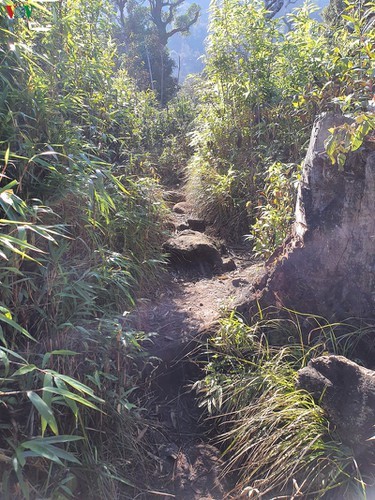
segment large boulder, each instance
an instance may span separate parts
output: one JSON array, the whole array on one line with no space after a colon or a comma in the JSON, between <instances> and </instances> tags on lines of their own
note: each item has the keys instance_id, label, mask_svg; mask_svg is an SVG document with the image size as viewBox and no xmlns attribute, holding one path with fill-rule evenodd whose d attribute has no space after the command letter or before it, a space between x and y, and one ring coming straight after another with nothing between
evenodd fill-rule
<instances>
[{"instance_id":1,"label":"large boulder","mask_svg":"<svg viewBox=\"0 0 375 500\"><path fill-rule=\"evenodd\" d=\"M352 121L343 115L324 114L316 119L308 150L303 166L302 177L299 187L294 226L290 237L271 257L266 265L266 273L255 288L255 298L251 312L257 312L259 303L262 308L269 306L283 307L300 312L319 315L331 320L343 320L350 317L375 319L375 154L368 144L348 155L343 170L333 165L325 151L325 141L330 134L329 129Z\"/></svg>"},{"instance_id":2,"label":"large boulder","mask_svg":"<svg viewBox=\"0 0 375 500\"><path fill-rule=\"evenodd\" d=\"M343 442L353 447L357 454L360 455L374 448L375 441L369 439L375 435L375 371L364 368L342 356L330 355L320 357L310 361L307 366L298 372L298 387L304 389L313 395L314 399L326 410L329 419L337 429Z\"/></svg>"},{"instance_id":3,"label":"large boulder","mask_svg":"<svg viewBox=\"0 0 375 500\"><path fill-rule=\"evenodd\" d=\"M222 262L220 253L213 239L202 233L190 230L186 230L171 238L166 241L163 246L163 250L170 254L170 258L171 262L182 266L189 266L194 265L198 266L202 265L220 269Z\"/></svg>"}]
</instances>

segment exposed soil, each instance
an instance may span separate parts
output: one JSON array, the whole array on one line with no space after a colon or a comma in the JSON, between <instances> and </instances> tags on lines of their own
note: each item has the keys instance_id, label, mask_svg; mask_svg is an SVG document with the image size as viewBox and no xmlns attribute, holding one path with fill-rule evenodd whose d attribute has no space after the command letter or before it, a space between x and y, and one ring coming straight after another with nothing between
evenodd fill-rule
<instances>
[{"instance_id":1,"label":"exposed soil","mask_svg":"<svg viewBox=\"0 0 375 500\"><path fill-rule=\"evenodd\" d=\"M159 423L152 437L155 444L153 458L157 463L157 472L145 481L145 492L141 498L174 498L184 500L201 500L230 498L230 487L222 476L222 466L219 450L209 442L210 429L202 423L201 412L194 394L190 389L192 383L203 375L194 360L199 339L215 328L215 323L224 311L233 309L235 303L241 302L245 296L252 293L252 283L262 274L263 265L252 260L248 248L231 248L226 251L238 268L222 274L212 274L198 265L183 269L170 268L160 285L155 296L139 299L136 310L127 318L133 328L149 333L156 333L146 347L152 359L144 371L144 376L152 381L152 395L147 404L150 418ZM175 215L175 224L181 224L181 215Z\"/></svg>"},{"instance_id":2,"label":"exposed soil","mask_svg":"<svg viewBox=\"0 0 375 500\"><path fill-rule=\"evenodd\" d=\"M158 333L154 345L148 349L152 354L165 356L164 351L170 347L175 349L195 337L195 335L209 328L222 315L223 311L232 309L243 297L252 292L252 283L262 274L263 264L252 261L245 253L241 255L238 249L236 254L231 250L231 255L237 266L237 270L209 277L199 274L198 270L185 271L170 270L158 290L158 297L140 299L135 311L130 319L134 328L142 331Z\"/></svg>"}]
</instances>

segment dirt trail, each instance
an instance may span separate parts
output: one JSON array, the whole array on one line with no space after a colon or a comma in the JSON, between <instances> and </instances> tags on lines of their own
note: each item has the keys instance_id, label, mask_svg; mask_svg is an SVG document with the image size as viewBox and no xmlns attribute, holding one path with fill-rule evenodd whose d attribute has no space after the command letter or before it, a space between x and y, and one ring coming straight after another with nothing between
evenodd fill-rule
<instances>
[{"instance_id":1,"label":"dirt trail","mask_svg":"<svg viewBox=\"0 0 375 500\"><path fill-rule=\"evenodd\" d=\"M236 269L225 273L208 276L200 273L197 269L169 269L160 285L156 297L139 299L136 309L128 319L132 327L145 332L155 332L152 343L147 345L148 352L159 361L148 367L150 373L145 373L153 382L152 398L147 406L150 418L159 423L158 431L154 433L153 438L155 446L154 459L157 463L158 472L147 480L147 491L142 498L175 498L181 500L207 500L228 498L229 487L221 477L221 464L219 451L208 442L207 429L201 425L201 411L189 386L203 374L191 360L191 351L197 346L193 340L201 333L209 330L224 310L233 309L235 303L241 302L252 291L252 283L261 273L263 265L252 261L248 250L231 248L226 251L236 264ZM181 215L176 216L176 223L181 224Z\"/></svg>"},{"instance_id":2,"label":"dirt trail","mask_svg":"<svg viewBox=\"0 0 375 500\"><path fill-rule=\"evenodd\" d=\"M150 332L156 332L155 347L151 348L152 353L163 352L164 348L170 345L183 344L191 339L198 333L210 327L215 320L219 319L223 311L233 309L234 305L251 292L254 279L261 275L263 264L253 262L249 259L232 253L233 260L237 263L237 269L223 274L206 277L188 273L170 271L158 291L158 296L152 299L140 299L132 319L133 326L141 331Z\"/></svg>"}]
</instances>

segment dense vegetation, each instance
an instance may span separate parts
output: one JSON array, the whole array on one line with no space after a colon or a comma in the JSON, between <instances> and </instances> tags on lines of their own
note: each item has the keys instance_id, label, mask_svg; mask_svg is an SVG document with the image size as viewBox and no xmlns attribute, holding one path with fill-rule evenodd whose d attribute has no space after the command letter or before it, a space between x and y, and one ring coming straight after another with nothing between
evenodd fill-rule
<instances>
[{"instance_id":1,"label":"dense vegetation","mask_svg":"<svg viewBox=\"0 0 375 500\"><path fill-rule=\"evenodd\" d=\"M2 163L0 197L2 232L0 238L1 480L3 498L74 498L77 487L86 498L121 498L123 490L131 498L145 469L151 467L149 455L140 441L143 413L132 393L140 382L138 358L142 355L141 341L148 335L128 329L125 317L138 295L155 287L166 263L160 247L166 233L167 210L162 197L161 184L176 184L186 178L188 194L200 205L202 213L222 237L231 240L252 239L257 255L268 256L285 236L292 218L295 183L315 115L323 110L340 109L357 117L357 127L332 140L331 154L334 161L359 144L374 120L364 112L372 94L374 27L374 3L369 1L360 10L355 2L349 3L344 17L331 15L325 24L310 19L311 6L306 5L289 17L290 31L282 32L280 22L269 16L262 2L227 0L212 3L205 74L189 81L178 93L170 55L144 7L134 2L113 4L108 0L68 0L49 4L35 1L31 19L11 19L2 12L0 23L0 131ZM326 438L327 424L313 401L292 390L293 371L307 360L305 353L270 351L253 338L243 325L233 317L222 325L230 331L226 340L220 332L220 355L210 367L206 383L219 387L226 363L232 363L230 377L224 380L224 402L231 401L241 431L236 454L229 457L229 465L238 464L248 451L241 448L248 435L241 425L259 425L257 400L266 413L264 399L279 393L263 381L272 379L300 417L299 437L306 469L317 492L352 479L350 457ZM274 471L263 490L280 487L284 464L265 457L262 466ZM180 32L195 19L198 11L194 5L185 16L172 15ZM236 357L250 349L254 352L248 366ZM241 487L258 476L253 469L241 479ZM247 394L239 408L232 388ZM294 420L287 414L288 426L281 431L293 432ZM258 380L253 393L245 393L252 379ZM261 421L267 436L274 422ZM226 429L225 441L236 432L236 426ZM294 454L288 465L292 470L299 456ZM282 364L285 357L294 359L292 366ZM323 473L331 480L322 487ZM255 453L263 453L266 442Z\"/></svg>"},{"instance_id":2,"label":"dense vegetation","mask_svg":"<svg viewBox=\"0 0 375 500\"><path fill-rule=\"evenodd\" d=\"M73 494L75 481L86 483L87 495L116 496L116 486L127 480L130 461L138 451L135 445L136 425L129 413L131 407L126 394L134 386L127 371L138 348L137 334L123 329L121 315L133 305L135 294L155 285L163 259L161 247L165 209L158 184L157 165L161 173L173 141L184 132L191 115L190 106L184 96L162 110L153 92L138 90L121 59L110 34L115 32L114 13L109 2L82 2L57 3L48 14L41 5L32 12L36 29L29 29L23 20L8 20L2 16L1 39L1 136L3 168L1 194L2 226L1 249L1 312L2 404L5 429L1 444L5 448L2 489L6 497L15 498L18 482L21 495L27 497L40 488L45 496ZM63 468L58 472L47 462L62 466L61 459L72 465L83 464L73 476ZM169 166L171 174L178 176L178 163ZM69 452L57 447L56 443L68 443ZM12 426L13 414L18 412L17 427ZM109 430L103 441L102 429ZM79 447L79 460L73 452ZM29 437L40 436L31 442Z\"/></svg>"},{"instance_id":3,"label":"dense vegetation","mask_svg":"<svg viewBox=\"0 0 375 500\"><path fill-rule=\"evenodd\" d=\"M193 385L201 398L201 404L216 424L218 435L217 442L222 446L227 473L235 472L237 478L233 496L240 497L244 495L254 498L283 493L283 498L292 498L300 493L304 498L350 499L366 498L365 488L368 481L372 484L372 478L363 471L368 471L366 457L361 462L349 446L344 446L340 435L331 425L320 405L304 390L296 389L297 371L306 366L310 360L327 352L352 357L357 340L365 333L346 326L347 332L341 339L337 338L337 324L331 325L317 317L309 317L317 325L312 331L314 341L308 346L303 341L303 318L294 312L288 319L260 319L249 326L233 314L221 320L217 334L209 340L207 353L206 377Z\"/></svg>"},{"instance_id":4,"label":"dense vegetation","mask_svg":"<svg viewBox=\"0 0 375 500\"><path fill-rule=\"evenodd\" d=\"M201 101L193 142L196 150L190 167L188 189L194 198L198 197L203 213L225 237L240 237L256 219L251 236L258 254L269 255L285 236L292 215L294 184L315 116L322 111L341 109L345 112L362 113L365 109L371 92L373 65L373 24L370 12L359 14L352 4L345 15L351 27L324 24L312 19L309 14L314 11L313 5L307 4L287 18L293 28L285 33L280 30L280 21L269 19L261 2L240 3L228 0L223 3L213 3L210 35L208 41L206 75L201 91Z\"/></svg>"}]
</instances>

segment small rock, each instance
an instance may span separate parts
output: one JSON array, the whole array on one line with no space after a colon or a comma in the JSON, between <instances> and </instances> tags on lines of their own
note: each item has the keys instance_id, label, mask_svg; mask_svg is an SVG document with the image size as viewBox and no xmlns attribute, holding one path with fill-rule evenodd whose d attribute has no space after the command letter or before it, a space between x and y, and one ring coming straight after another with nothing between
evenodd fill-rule
<instances>
[{"instance_id":1,"label":"small rock","mask_svg":"<svg viewBox=\"0 0 375 500\"><path fill-rule=\"evenodd\" d=\"M181 231L188 230L189 228L189 226L185 223L180 223L176 228L177 231Z\"/></svg>"},{"instance_id":2,"label":"small rock","mask_svg":"<svg viewBox=\"0 0 375 500\"><path fill-rule=\"evenodd\" d=\"M176 203L173 207L173 212L180 214L185 214L194 212L193 211L193 206L189 203L185 201L186 202L182 202Z\"/></svg>"},{"instance_id":3,"label":"small rock","mask_svg":"<svg viewBox=\"0 0 375 500\"><path fill-rule=\"evenodd\" d=\"M175 191L171 190L172 191L167 191L163 193L163 197L164 201L176 204L181 202L185 202L186 198L185 194L179 191Z\"/></svg>"},{"instance_id":4,"label":"small rock","mask_svg":"<svg viewBox=\"0 0 375 500\"><path fill-rule=\"evenodd\" d=\"M190 229L196 231L200 232L204 232L206 229L206 223L203 219L195 218L189 218L187 221L187 223Z\"/></svg>"},{"instance_id":5,"label":"small rock","mask_svg":"<svg viewBox=\"0 0 375 500\"><path fill-rule=\"evenodd\" d=\"M240 287L246 285L250 284L249 283L246 279L241 278L237 278L232 280L232 285L235 287Z\"/></svg>"},{"instance_id":6,"label":"small rock","mask_svg":"<svg viewBox=\"0 0 375 500\"><path fill-rule=\"evenodd\" d=\"M342 356L330 355L311 360L305 368L299 370L297 386L311 393L317 403L325 409L329 419L337 428L344 443L352 447L359 454L374 448L374 441L368 441L375 433L374 427L375 419L375 371L364 368Z\"/></svg>"},{"instance_id":7,"label":"small rock","mask_svg":"<svg viewBox=\"0 0 375 500\"><path fill-rule=\"evenodd\" d=\"M163 249L170 254L170 259L173 263L181 265L195 265L208 264L210 268L221 267L221 259L220 254L213 240L206 235L196 231L186 230L171 238L164 243Z\"/></svg>"},{"instance_id":8,"label":"small rock","mask_svg":"<svg viewBox=\"0 0 375 500\"><path fill-rule=\"evenodd\" d=\"M227 259L223 259L222 267L222 271L224 272L228 272L236 270L237 267L233 259L229 258L225 258Z\"/></svg>"}]
</instances>

